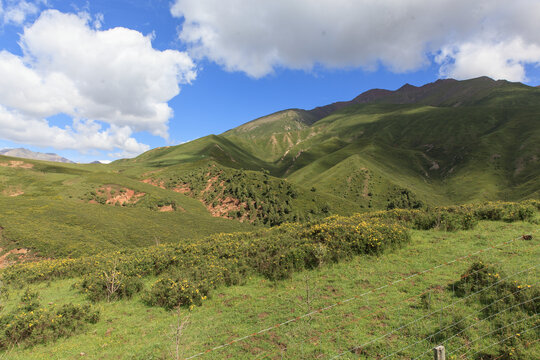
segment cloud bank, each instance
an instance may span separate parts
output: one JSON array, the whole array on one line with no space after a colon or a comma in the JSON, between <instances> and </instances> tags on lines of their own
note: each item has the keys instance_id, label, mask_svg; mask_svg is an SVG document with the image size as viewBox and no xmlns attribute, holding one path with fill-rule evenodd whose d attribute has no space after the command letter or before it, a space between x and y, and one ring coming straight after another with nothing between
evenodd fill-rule
<instances>
[{"instance_id":1,"label":"cloud bank","mask_svg":"<svg viewBox=\"0 0 540 360\"><path fill-rule=\"evenodd\" d=\"M33 24L25 27L19 42L24 55L18 56L6 51L0 51L0 137L7 140L39 146L49 146L59 149L92 150L118 150L125 156L137 154L150 148L132 137L132 133L145 131L164 138L168 138L168 121L174 115L167 102L180 93L179 84L192 82L196 76L194 63L186 53L173 50L158 51L152 47L151 38L133 30L118 27L102 31L98 29L103 19L91 19L88 14L65 14L55 10L43 11ZM64 113L73 119L71 126L59 127L50 124L49 117Z\"/></svg>"},{"instance_id":2,"label":"cloud bank","mask_svg":"<svg viewBox=\"0 0 540 360\"><path fill-rule=\"evenodd\" d=\"M525 64L539 64L540 28L540 0L437 0L363 0L359 1L337 0L229 0L176 0L171 8L171 15L185 19L179 35L180 39L188 44L192 55L199 58L205 57L231 71L242 71L255 78L265 76L280 67L309 70L318 64L330 68L359 67L370 70L377 69L381 64L394 72L414 71L434 61L440 65L441 75L460 79L484 75L516 81L526 81Z\"/></svg>"}]
</instances>

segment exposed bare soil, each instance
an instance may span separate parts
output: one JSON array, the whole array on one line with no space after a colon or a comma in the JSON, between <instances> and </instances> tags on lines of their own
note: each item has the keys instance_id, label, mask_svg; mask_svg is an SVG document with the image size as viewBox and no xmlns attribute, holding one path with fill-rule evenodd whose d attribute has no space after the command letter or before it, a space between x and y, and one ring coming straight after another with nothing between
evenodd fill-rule
<instances>
[{"instance_id":1,"label":"exposed bare soil","mask_svg":"<svg viewBox=\"0 0 540 360\"><path fill-rule=\"evenodd\" d=\"M172 205L166 205L159 207L159 211L162 212L170 212L174 211L174 209Z\"/></svg>"},{"instance_id":2,"label":"exposed bare soil","mask_svg":"<svg viewBox=\"0 0 540 360\"><path fill-rule=\"evenodd\" d=\"M146 194L142 192L138 193L137 194L134 190L126 188L116 189L111 186L105 186L98 189L97 192L100 196L105 196L107 200L106 199L106 204L112 205L116 205L117 203L121 205L128 204L135 204Z\"/></svg>"},{"instance_id":3,"label":"exposed bare soil","mask_svg":"<svg viewBox=\"0 0 540 360\"><path fill-rule=\"evenodd\" d=\"M28 249L22 248L18 248L20 249L14 249L6 252L2 255L0 255L0 269L1 269L19 262L25 261L29 256L30 251ZM2 247L1 249L0 247L0 254L3 250Z\"/></svg>"},{"instance_id":4,"label":"exposed bare soil","mask_svg":"<svg viewBox=\"0 0 540 360\"><path fill-rule=\"evenodd\" d=\"M143 183L145 183L164 189L166 189L165 185L163 180L158 180L149 178L147 179L142 180Z\"/></svg>"},{"instance_id":5,"label":"exposed bare soil","mask_svg":"<svg viewBox=\"0 0 540 360\"><path fill-rule=\"evenodd\" d=\"M8 187L8 188L2 191L2 194L6 196L12 197L16 197L24 194L24 190L23 192L22 189L18 187Z\"/></svg>"},{"instance_id":6,"label":"exposed bare soil","mask_svg":"<svg viewBox=\"0 0 540 360\"><path fill-rule=\"evenodd\" d=\"M0 166L5 167L18 168L29 169L34 167L34 165L29 163L26 163L22 161L17 161L11 160L13 161L6 162L2 162L1 161Z\"/></svg>"}]
</instances>

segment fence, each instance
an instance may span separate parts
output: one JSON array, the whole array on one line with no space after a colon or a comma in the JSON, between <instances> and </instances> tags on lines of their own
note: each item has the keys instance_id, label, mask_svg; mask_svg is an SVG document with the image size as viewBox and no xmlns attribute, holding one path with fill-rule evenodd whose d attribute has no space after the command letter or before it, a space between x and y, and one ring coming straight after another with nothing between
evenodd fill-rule
<instances>
[{"instance_id":1,"label":"fence","mask_svg":"<svg viewBox=\"0 0 540 360\"><path fill-rule=\"evenodd\" d=\"M408 276L397 279L379 287L333 303L329 305L307 312L299 316L294 317L234 339L220 345L212 347L186 358L186 360L197 358L205 355L251 339L285 326L299 321L303 319L307 319L354 302L406 281L414 279L440 268L454 264L491 250L497 249L499 250L521 238L519 237L454 259L414 273ZM529 268L516 272L483 289L473 293L450 304L406 323L382 335L356 346L349 347L344 351L329 357L331 359L336 359L348 354L357 353L368 346L374 344L434 315L455 307L456 304L464 302L473 297L478 295L502 282L513 278L519 275L536 271L537 265ZM474 315L470 315L459 321L442 328L436 333L421 339L383 357L383 359L399 356L403 351L426 342L425 346L426 350L414 359L419 359L426 356L432 350L429 345L435 336L450 328L458 325ZM496 316L504 313L512 309L521 307L538 299L534 298L511 306L500 311L495 314L476 322L461 330L461 333ZM440 342L440 347L434 348L436 359L446 358L444 345L461 334L459 332ZM480 312L497 303L504 303L506 299L515 294L510 294L497 299L478 311ZM430 292L430 287L428 289L408 299L399 301L402 303L414 298L420 297ZM509 326L536 319L536 314L511 324ZM453 348L448 354L457 355L462 348ZM512 339L515 335L496 342L499 344ZM518 255L517 252L499 263L505 262ZM391 304L391 306L380 309L381 313L397 304ZM535 250L539 245L530 248L527 252ZM539 326L535 326L525 331L534 330ZM492 334L503 329L498 327ZM474 272L467 275L468 276L474 275Z\"/></svg>"}]
</instances>

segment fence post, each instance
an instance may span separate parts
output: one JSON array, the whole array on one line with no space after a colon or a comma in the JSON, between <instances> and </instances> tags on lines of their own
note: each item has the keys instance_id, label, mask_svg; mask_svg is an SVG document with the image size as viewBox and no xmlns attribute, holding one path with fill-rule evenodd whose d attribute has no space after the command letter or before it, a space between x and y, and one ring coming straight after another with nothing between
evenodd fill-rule
<instances>
[{"instance_id":1,"label":"fence post","mask_svg":"<svg viewBox=\"0 0 540 360\"><path fill-rule=\"evenodd\" d=\"M433 349L434 351L434 360L445 360L445 350L444 346L440 345L442 346L438 346Z\"/></svg>"}]
</instances>

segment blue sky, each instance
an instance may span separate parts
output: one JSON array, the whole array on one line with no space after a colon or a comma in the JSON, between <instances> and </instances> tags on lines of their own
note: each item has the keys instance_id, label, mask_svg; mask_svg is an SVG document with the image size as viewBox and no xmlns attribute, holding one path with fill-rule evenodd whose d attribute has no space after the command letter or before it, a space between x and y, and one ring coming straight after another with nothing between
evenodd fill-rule
<instances>
[{"instance_id":1,"label":"blue sky","mask_svg":"<svg viewBox=\"0 0 540 360\"><path fill-rule=\"evenodd\" d=\"M2 0L0 10L0 94L0 147L24 147L37 151L58 153L75 161L86 162L135 155L150 148L177 144L210 134L218 134L260 116L291 107L308 109L340 100L348 100L371 88L397 89L405 83L421 85L445 76L461 79L485 75L535 85L540 84L540 42L537 36L540 30L534 15L540 7L535 0L516 0L511 7L500 0L478 0L478 11L471 11L469 1L441 1L437 5L422 0L337 1L277 0L272 2L240 0L101 0L85 1L31 0L20 1Z\"/></svg>"}]
</instances>

